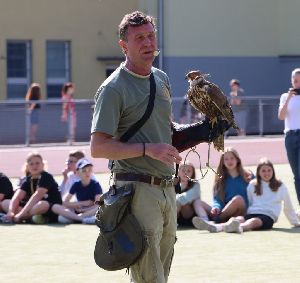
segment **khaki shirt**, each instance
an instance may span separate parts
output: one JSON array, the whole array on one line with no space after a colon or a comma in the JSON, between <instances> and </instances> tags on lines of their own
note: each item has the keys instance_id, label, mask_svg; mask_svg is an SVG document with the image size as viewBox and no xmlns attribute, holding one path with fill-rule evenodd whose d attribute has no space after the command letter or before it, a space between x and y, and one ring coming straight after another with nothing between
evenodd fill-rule
<instances>
[{"instance_id":1,"label":"khaki shirt","mask_svg":"<svg viewBox=\"0 0 300 283\"><path fill-rule=\"evenodd\" d=\"M102 132L110 135L118 139L126 132L128 128L141 118L145 112L149 100L150 90L150 83L149 76L140 76L132 73L124 69L122 63L103 83L98 90L95 97L95 107L93 117L91 132ZM165 143L172 144L171 119L171 102L169 81L167 75L163 72L153 67L152 70L156 84L156 92L153 111L150 117L142 127L127 143ZM143 157L139 157L115 161L113 172L131 172L145 174L159 177L172 176L174 169L162 163L147 156Z\"/></svg>"}]
</instances>

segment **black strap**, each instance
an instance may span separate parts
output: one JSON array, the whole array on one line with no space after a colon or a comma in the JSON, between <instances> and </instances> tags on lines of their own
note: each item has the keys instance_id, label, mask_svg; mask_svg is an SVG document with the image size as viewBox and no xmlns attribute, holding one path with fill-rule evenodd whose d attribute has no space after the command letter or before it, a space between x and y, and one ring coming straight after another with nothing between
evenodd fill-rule
<instances>
[{"instance_id":1,"label":"black strap","mask_svg":"<svg viewBox=\"0 0 300 283\"><path fill-rule=\"evenodd\" d=\"M153 73L151 73L150 76L150 94L148 104L145 112L143 116L134 124L121 136L120 141L123 142L127 142L131 137L135 135L135 134L145 123L149 118L153 110L155 97L156 89L155 79L154 78Z\"/></svg>"},{"instance_id":2,"label":"black strap","mask_svg":"<svg viewBox=\"0 0 300 283\"><path fill-rule=\"evenodd\" d=\"M148 104L145 112L143 116L134 124L120 137L120 141L123 142L127 142L131 137L135 135L135 134L145 123L149 118L153 110L156 90L156 86L154 76L152 72L150 75L150 94ZM109 161L109 167L111 171L114 166L114 160Z\"/></svg>"}]
</instances>

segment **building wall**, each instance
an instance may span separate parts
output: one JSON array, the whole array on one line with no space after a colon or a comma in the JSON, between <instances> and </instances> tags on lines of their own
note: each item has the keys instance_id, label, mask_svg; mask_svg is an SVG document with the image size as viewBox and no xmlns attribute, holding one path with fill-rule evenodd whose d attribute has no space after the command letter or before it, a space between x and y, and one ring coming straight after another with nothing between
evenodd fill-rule
<instances>
[{"instance_id":1,"label":"building wall","mask_svg":"<svg viewBox=\"0 0 300 283\"><path fill-rule=\"evenodd\" d=\"M118 44L117 27L123 15L137 9L138 5L138 0L128 0L124 1L112 0L109 1L87 0L12 0L8 1L4 0L0 0L0 85L0 99L6 99L6 41L21 39L31 40L32 44L32 81L40 83L43 91L45 94L46 81L46 40L71 40L71 78L76 86L75 98L92 98L98 86L105 78L105 68L107 63L101 62L96 60L97 56L122 56Z\"/></svg>"},{"instance_id":2,"label":"building wall","mask_svg":"<svg viewBox=\"0 0 300 283\"><path fill-rule=\"evenodd\" d=\"M10 39L26 39L32 41L32 82L40 82L46 99L46 40L71 40L71 79L76 85L75 98L92 98L98 86L106 78L106 65L118 66L119 61L104 62L96 59L98 57L121 57L122 54L118 46L117 27L123 15L138 9L157 17L158 3L164 1L163 59L163 69L169 74L173 89L173 96L181 96L185 93L187 85L184 79L186 72L192 69L198 69L211 74L211 79L218 84L227 92L229 80L234 77L240 79L247 95L278 95L289 86L291 70L300 65L300 39L297 22L299 18L300 4L299 0L250 0L209 0L160 0L155 1L137 0L120 1L116 0L21 0L0 0L0 99L6 99L6 41ZM279 55L289 55L284 57Z\"/></svg>"},{"instance_id":3,"label":"building wall","mask_svg":"<svg viewBox=\"0 0 300 283\"><path fill-rule=\"evenodd\" d=\"M293 68L300 67L300 42L299 29L297 24L298 14L300 10L300 2L295 0L288 0L284 2L277 0L250 0L213 0L209 1L201 0L189 0L185 1L175 0L166 0L164 10L165 15L164 20L164 70L169 74L174 96L181 96L186 92L187 84L184 79L185 73L192 69L199 69L204 72L211 74L211 80L217 83L225 92L229 91L228 81L233 78L238 78L246 91L246 95L279 95L290 86L290 73ZM289 55L284 58L280 55Z\"/></svg>"}]
</instances>

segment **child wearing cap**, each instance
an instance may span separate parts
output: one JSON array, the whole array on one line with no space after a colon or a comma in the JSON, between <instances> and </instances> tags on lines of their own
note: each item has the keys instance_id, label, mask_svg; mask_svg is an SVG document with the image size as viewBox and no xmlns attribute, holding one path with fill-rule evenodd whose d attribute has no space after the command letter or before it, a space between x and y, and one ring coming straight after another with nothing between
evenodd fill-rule
<instances>
[{"instance_id":1,"label":"child wearing cap","mask_svg":"<svg viewBox=\"0 0 300 283\"><path fill-rule=\"evenodd\" d=\"M63 200L63 205L57 205L53 206L53 211L59 215L58 220L61 223L66 224L70 224L75 222L79 222L87 224L95 224L95 214L98 207L95 203L99 198L102 193L102 189L99 183L92 179L93 171L93 166L91 162L85 158L81 158L76 164L77 175L80 177L80 181L74 183L69 191L66 195ZM76 197L77 201L72 201L72 196Z\"/></svg>"}]
</instances>

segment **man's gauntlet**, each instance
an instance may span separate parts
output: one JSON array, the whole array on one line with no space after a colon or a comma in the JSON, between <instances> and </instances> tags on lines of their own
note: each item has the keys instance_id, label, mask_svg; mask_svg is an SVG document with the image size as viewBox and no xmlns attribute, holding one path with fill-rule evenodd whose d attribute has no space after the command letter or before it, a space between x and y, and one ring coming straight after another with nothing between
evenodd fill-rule
<instances>
[{"instance_id":1,"label":"man's gauntlet","mask_svg":"<svg viewBox=\"0 0 300 283\"><path fill-rule=\"evenodd\" d=\"M191 124L178 124L172 121L172 128L173 132L172 141L172 145L177 148L178 151L181 152L203 142L211 142L215 138L222 134L230 128L230 126L228 122L224 120L218 120L216 124L212 127L208 119L206 119L200 122Z\"/></svg>"}]
</instances>

